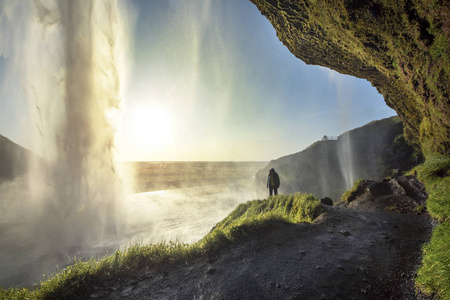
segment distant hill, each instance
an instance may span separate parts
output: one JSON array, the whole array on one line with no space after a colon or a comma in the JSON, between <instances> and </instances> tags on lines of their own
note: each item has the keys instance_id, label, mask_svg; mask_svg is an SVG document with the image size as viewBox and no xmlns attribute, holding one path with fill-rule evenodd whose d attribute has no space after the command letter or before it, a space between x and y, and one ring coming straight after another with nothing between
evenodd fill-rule
<instances>
[{"instance_id":1,"label":"distant hill","mask_svg":"<svg viewBox=\"0 0 450 300\"><path fill-rule=\"evenodd\" d=\"M13 142L4 136L0 135L0 182L14 179L14 177L22 175L26 173L28 169L28 159L29 155L33 155L32 152L17 144Z\"/></svg>"},{"instance_id":2,"label":"distant hill","mask_svg":"<svg viewBox=\"0 0 450 300\"><path fill-rule=\"evenodd\" d=\"M375 121L363 126L344 133L335 139L328 139L317 142L300 152L279 158L270 162L268 166L257 173L255 179L255 185L259 197L267 196L266 183L268 172L273 167L280 176L281 184L279 192L285 194L299 192L311 193L320 198L328 196L335 201L339 201L342 193L351 187L356 180L361 179L379 180L386 176L386 170L395 167L396 162L388 162L385 157L397 151L396 142L401 143L402 149L406 147L408 157L414 150L402 140L403 126L399 117L392 117L386 119Z\"/></svg>"}]
</instances>

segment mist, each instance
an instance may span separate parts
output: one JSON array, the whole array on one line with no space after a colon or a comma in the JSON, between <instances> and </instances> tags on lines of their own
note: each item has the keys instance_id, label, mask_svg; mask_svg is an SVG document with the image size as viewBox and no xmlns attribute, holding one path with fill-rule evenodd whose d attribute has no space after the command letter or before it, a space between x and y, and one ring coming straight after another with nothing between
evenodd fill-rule
<instances>
[{"instance_id":1,"label":"mist","mask_svg":"<svg viewBox=\"0 0 450 300\"><path fill-rule=\"evenodd\" d=\"M16 259L33 260L44 254L51 256L79 253L84 248L101 247L106 244L112 244L118 238L116 225L119 215L115 208L124 200L125 190L122 168L117 162L114 137L116 129L112 115L120 110L123 88L126 81L126 60L130 22L127 18L127 7L121 1L1 1L1 55L10 59L7 79L24 90L28 103L28 112L23 112L31 118L28 137L31 147L42 157L30 156L28 174L2 185L3 205L8 206L3 212L2 221L15 227L3 229L12 235L8 245L27 254L26 259L19 254L15 254ZM29 256L29 246L40 250Z\"/></svg>"},{"instance_id":2,"label":"mist","mask_svg":"<svg viewBox=\"0 0 450 300\"><path fill-rule=\"evenodd\" d=\"M8 59L7 84L16 87L15 93L26 97L27 107L21 113L29 122L26 145L39 155L24 154L28 159L27 172L0 183L1 201L1 213L0 236L3 242L0 252L0 281L3 286L15 286L30 285L60 270L76 258L87 259L113 253L117 249L137 243L151 243L164 241L196 242L241 202L253 199L255 194L250 187L256 168L240 173L237 180L230 181L234 174L223 174L217 171L221 164L211 169L208 164L203 175L195 185L179 183L175 186L161 186L165 189L133 194L133 171L117 159L122 145L117 145L116 134L122 127L120 115L127 111L124 94L129 76L131 40L135 11L124 1L42 1L2 1L0 55ZM193 63L187 70L193 74L187 78L188 104L194 98L199 41L203 26L190 18L187 41L190 51L186 54ZM181 168L191 177L198 172L198 167L187 164ZM203 18L208 18L208 4L202 10ZM190 15L188 10L176 12L186 18ZM10 152L18 151L12 142ZM227 98L225 86L221 96ZM149 180L156 180L153 173Z\"/></svg>"}]
</instances>

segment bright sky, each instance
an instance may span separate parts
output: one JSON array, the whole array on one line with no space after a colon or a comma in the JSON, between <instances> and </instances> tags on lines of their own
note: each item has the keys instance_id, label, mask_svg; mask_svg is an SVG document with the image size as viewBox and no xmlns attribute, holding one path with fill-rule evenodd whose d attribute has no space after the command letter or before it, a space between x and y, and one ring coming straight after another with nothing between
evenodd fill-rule
<instances>
[{"instance_id":1,"label":"bright sky","mask_svg":"<svg viewBox=\"0 0 450 300\"><path fill-rule=\"evenodd\" d=\"M387 107L382 97L368 81L339 74L328 69L316 66L308 66L291 54L277 38L275 30L250 1L234 0L197 0L193 1L177 0L132 0L134 21L130 76L124 95L122 122L116 138L120 157L124 160L177 161L211 160L216 161L267 161L300 151L326 135L337 135L372 121L395 115L394 111ZM0 133L21 145L29 146L26 132L29 125L26 100L23 94L7 80L5 70L10 58L0 55Z\"/></svg>"}]
</instances>

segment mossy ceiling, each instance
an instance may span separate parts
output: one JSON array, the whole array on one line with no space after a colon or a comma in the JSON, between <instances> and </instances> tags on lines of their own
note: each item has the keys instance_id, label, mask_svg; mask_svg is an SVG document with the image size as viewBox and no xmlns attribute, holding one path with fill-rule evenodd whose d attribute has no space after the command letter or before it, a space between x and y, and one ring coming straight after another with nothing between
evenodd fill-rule
<instances>
[{"instance_id":1,"label":"mossy ceiling","mask_svg":"<svg viewBox=\"0 0 450 300\"><path fill-rule=\"evenodd\" d=\"M419 145L426 154L450 154L450 107L449 92L450 70L450 3L442 0L379 0L375 1L353 0L251 0L273 25L281 42L297 57L306 63L328 67L341 73L367 79L384 97L386 104L395 110L403 121L407 139L412 144Z\"/></svg>"}]
</instances>

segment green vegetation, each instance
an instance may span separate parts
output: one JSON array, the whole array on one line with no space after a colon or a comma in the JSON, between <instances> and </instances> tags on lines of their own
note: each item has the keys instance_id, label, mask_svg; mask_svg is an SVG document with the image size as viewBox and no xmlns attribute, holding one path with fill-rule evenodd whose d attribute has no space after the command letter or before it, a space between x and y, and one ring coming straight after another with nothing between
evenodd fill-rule
<instances>
[{"instance_id":1,"label":"green vegetation","mask_svg":"<svg viewBox=\"0 0 450 300\"><path fill-rule=\"evenodd\" d=\"M383 164L385 167L384 176L392 176L401 174L424 162L424 158L422 152L416 147L411 146L407 144L403 133L395 138L391 145L386 146L383 150L382 156ZM396 169L399 172L395 172Z\"/></svg>"},{"instance_id":2,"label":"green vegetation","mask_svg":"<svg viewBox=\"0 0 450 300\"><path fill-rule=\"evenodd\" d=\"M341 198L341 201L347 203L351 202L354 198L356 193L360 190L360 185L366 181L362 179L358 179L354 184L353 187L345 192L344 193Z\"/></svg>"},{"instance_id":3,"label":"green vegetation","mask_svg":"<svg viewBox=\"0 0 450 300\"><path fill-rule=\"evenodd\" d=\"M164 243L149 245L136 245L122 251L118 250L114 255L106 257L98 261L93 259L85 262L78 260L72 265L42 283L34 290L26 289L11 289L7 290L0 288L0 299L76 299L75 295L80 296L106 283L133 276L138 271L146 268L155 269L161 268L170 264L189 259L198 254L199 248L195 245L191 245L172 243L168 244Z\"/></svg>"},{"instance_id":4,"label":"green vegetation","mask_svg":"<svg viewBox=\"0 0 450 300\"><path fill-rule=\"evenodd\" d=\"M266 231L282 223L291 223L312 222L319 216L323 209L321 204L312 194L302 194L298 193L294 195L277 195L264 200L257 200L251 201L241 204L223 220L216 225L211 232L207 235L199 242L202 248L214 251L219 250L227 245L237 243L242 239L249 235Z\"/></svg>"},{"instance_id":5,"label":"green vegetation","mask_svg":"<svg viewBox=\"0 0 450 300\"><path fill-rule=\"evenodd\" d=\"M214 231L221 231L228 232L231 228L238 227L245 223L259 222L262 219L279 219L289 223L312 222L322 211L322 206L312 194L302 194L298 193L294 195L277 195L264 200L256 200L241 204L223 220L215 226Z\"/></svg>"},{"instance_id":6,"label":"green vegetation","mask_svg":"<svg viewBox=\"0 0 450 300\"><path fill-rule=\"evenodd\" d=\"M6 289L0 288L0 299L69 299L82 298L94 289L119 280L131 277L141 270L158 270L169 267L174 264L190 261L220 251L230 245L241 242L248 236L259 232L263 232L280 224L288 223L312 222L322 213L322 205L314 196L307 194L297 194L295 195L279 195L263 200L250 201L240 205L227 217L219 223L201 240L194 244L166 243L162 242L158 244L132 246L126 249L117 251L114 255L106 257L100 260L78 261L39 285L34 289Z\"/></svg>"},{"instance_id":7,"label":"green vegetation","mask_svg":"<svg viewBox=\"0 0 450 300\"><path fill-rule=\"evenodd\" d=\"M450 237L450 222L444 222L435 228L430 242L423 248L424 254L421 267L418 272L418 276L416 280L417 285L426 293L441 299L450 299L450 257L449 253Z\"/></svg>"},{"instance_id":8,"label":"green vegetation","mask_svg":"<svg viewBox=\"0 0 450 300\"><path fill-rule=\"evenodd\" d=\"M425 163L415 168L419 179L424 183L429 194L427 202L427 208L431 216L441 222L444 221L450 221L450 157L440 156L431 156L427 158Z\"/></svg>"},{"instance_id":9,"label":"green vegetation","mask_svg":"<svg viewBox=\"0 0 450 300\"><path fill-rule=\"evenodd\" d=\"M427 202L427 209L432 217L441 222L433 231L430 242L424 246L422 266L420 267L416 281L418 287L428 294L434 295L439 299L450 299L450 257L449 253L450 245L450 157L440 156L428 156L425 163L415 168L420 180L423 181L429 194Z\"/></svg>"},{"instance_id":10,"label":"green vegetation","mask_svg":"<svg viewBox=\"0 0 450 300\"><path fill-rule=\"evenodd\" d=\"M426 210L426 206L424 205L418 205L415 209L415 211L419 214L424 213Z\"/></svg>"}]
</instances>

